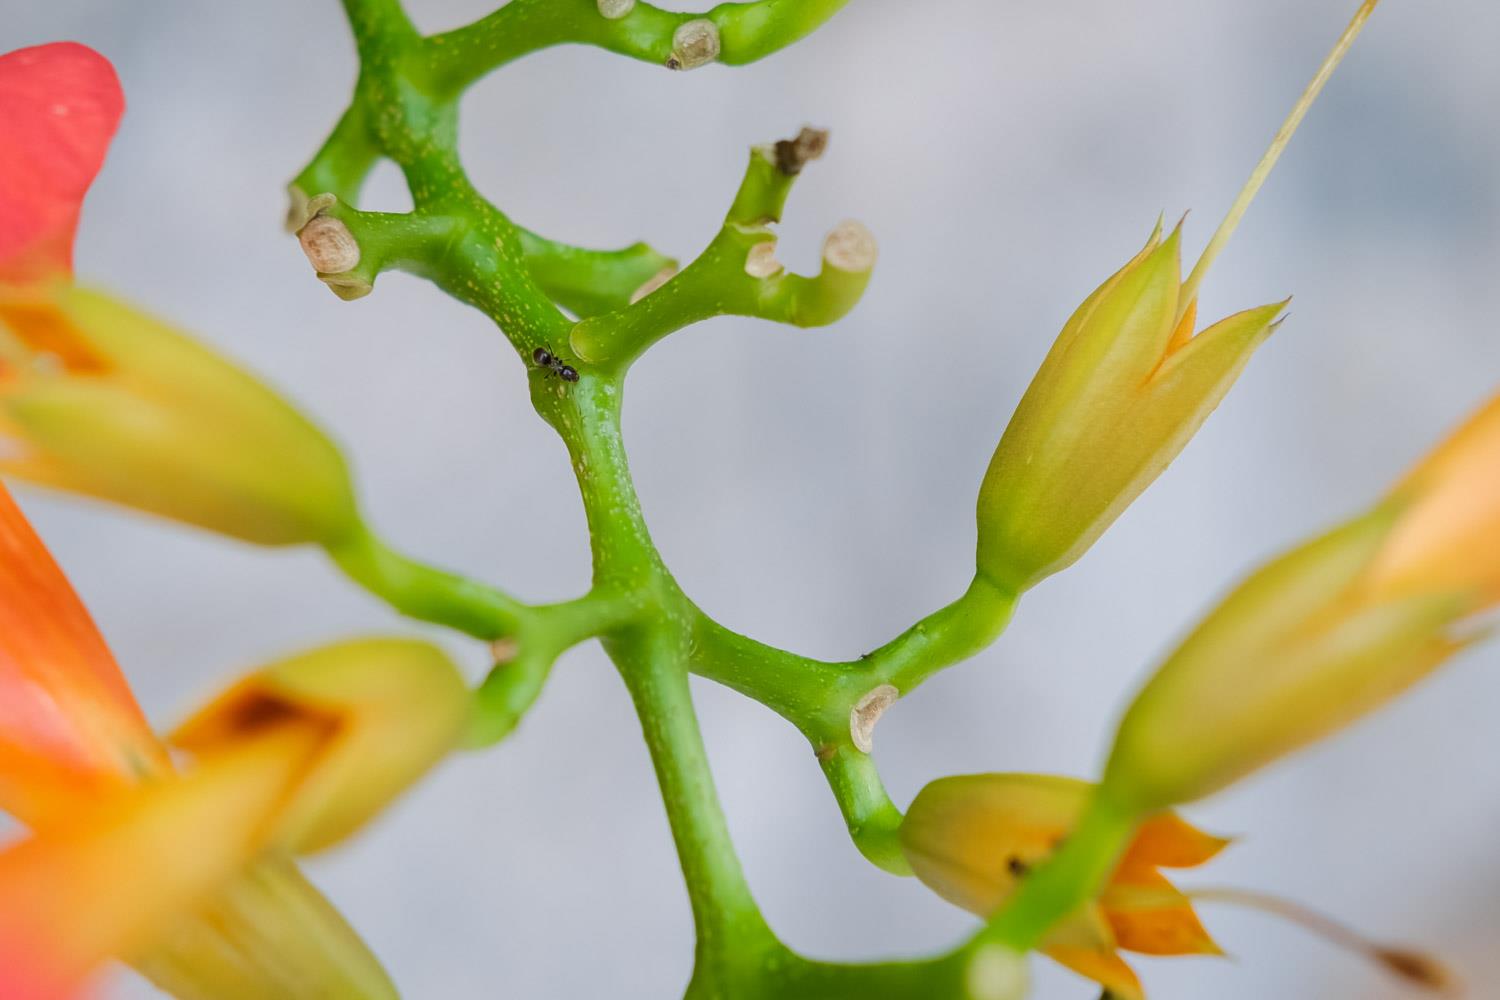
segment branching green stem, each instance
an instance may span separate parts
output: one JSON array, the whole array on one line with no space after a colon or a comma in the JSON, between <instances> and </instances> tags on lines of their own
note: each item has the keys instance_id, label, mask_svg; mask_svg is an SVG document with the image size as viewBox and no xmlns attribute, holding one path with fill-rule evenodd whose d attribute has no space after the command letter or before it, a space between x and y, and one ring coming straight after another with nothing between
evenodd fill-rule
<instances>
[{"instance_id":1,"label":"branching green stem","mask_svg":"<svg viewBox=\"0 0 1500 1000\"><path fill-rule=\"evenodd\" d=\"M756 61L807 36L847 4L848 0L759 0L747 3L723 3L704 14L670 12L641 1L626 16L613 20L602 15L596 0L514 0L470 25L427 39L421 67L436 86L456 93L490 72L522 56L552 46L570 43L591 45L636 59L668 67L673 55L674 36L684 24L703 18L715 24L720 41L719 61L733 66Z\"/></svg>"},{"instance_id":2,"label":"branching green stem","mask_svg":"<svg viewBox=\"0 0 1500 1000\"><path fill-rule=\"evenodd\" d=\"M352 579L405 614L493 643L496 666L478 690L471 745L488 745L510 733L535 700L557 658L575 644L598 637L618 668L642 723L685 876L699 943L689 997L968 998L982 940L930 961L850 966L804 960L778 941L760 914L735 854L712 781L688 685L690 669L741 691L785 716L810 739L860 851L888 872L910 874L896 835L902 816L885 791L868 750L871 690L904 692L992 642L1009 619L1015 599L978 577L965 594L871 654L843 663L822 662L766 646L721 627L683 595L651 541L629 471L621 427L622 384L630 362L659 338L705 317L733 313L807 326L832 322L853 307L869 280L875 249L862 227L841 226L825 245L823 271L814 278L788 274L774 259L774 230L797 171L821 150L825 136L809 129L795 140L754 151L721 233L684 271L667 281L675 263L642 244L608 252L559 244L517 226L469 184L457 156L457 101L465 85L522 54L565 42L582 42L654 62L677 61L683 24L717 43L721 62L748 62L800 38L840 9L847 0L771 0L723 4L704 15L676 14L640 2L618 19L605 17L596 0L515 0L466 28L423 39L396 0L345 0L362 63L351 105L311 164L295 179L292 218L311 259L340 269L318 275L344 297L367 293L381 271L398 268L422 275L491 318L529 366L532 405L567 445L589 527L593 567L591 590L573 601L537 606L396 554L367 529L330 548L331 557ZM362 181L381 156L401 167L413 197L412 213L363 212L356 206ZM538 346L574 369L568 381L529 360ZM1020 995L1007 986L995 1000Z\"/></svg>"}]
</instances>

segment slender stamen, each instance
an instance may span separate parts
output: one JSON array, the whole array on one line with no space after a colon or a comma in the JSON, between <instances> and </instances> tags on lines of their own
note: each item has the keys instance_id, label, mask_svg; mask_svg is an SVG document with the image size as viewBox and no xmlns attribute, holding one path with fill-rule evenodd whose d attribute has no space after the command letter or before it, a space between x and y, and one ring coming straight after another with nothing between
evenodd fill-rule
<instances>
[{"instance_id":1,"label":"slender stamen","mask_svg":"<svg viewBox=\"0 0 1500 1000\"><path fill-rule=\"evenodd\" d=\"M1352 46L1380 0L1364 0L1349 25L1339 39L1277 133L1182 287L1178 315L1179 322L1189 305L1195 301L1199 287L1210 266L1226 245L1314 102Z\"/></svg>"},{"instance_id":2,"label":"slender stamen","mask_svg":"<svg viewBox=\"0 0 1500 1000\"><path fill-rule=\"evenodd\" d=\"M1231 888L1207 888L1188 891L1183 894L1195 902L1230 904L1259 911L1288 921L1330 943L1364 957L1414 986L1435 993L1453 995L1457 990L1457 981L1445 966L1435 958L1417 950L1380 944L1365 937L1358 932L1322 914L1285 899L1268 894Z\"/></svg>"}]
</instances>

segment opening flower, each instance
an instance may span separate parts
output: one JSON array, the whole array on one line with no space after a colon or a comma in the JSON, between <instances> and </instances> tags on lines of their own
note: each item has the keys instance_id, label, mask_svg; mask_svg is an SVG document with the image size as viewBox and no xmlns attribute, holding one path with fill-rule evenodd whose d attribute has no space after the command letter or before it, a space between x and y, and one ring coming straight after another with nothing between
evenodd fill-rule
<instances>
[{"instance_id":1,"label":"opening flower","mask_svg":"<svg viewBox=\"0 0 1500 1000\"><path fill-rule=\"evenodd\" d=\"M949 901L986 918L999 910L1031 870L1047 859L1076 826L1094 786L1078 779L1034 774L983 774L940 779L926 786L915 799L901 828L902 846L918 879ZM1198 867L1215 857L1229 842L1202 832L1172 813L1154 817L1140 828L1101 896L1052 930L1041 948L1050 958L1099 983L1120 1000L1140 1000L1144 995L1136 974L1118 953L1122 950L1154 955L1222 955L1187 900L1160 870Z\"/></svg>"}]
</instances>

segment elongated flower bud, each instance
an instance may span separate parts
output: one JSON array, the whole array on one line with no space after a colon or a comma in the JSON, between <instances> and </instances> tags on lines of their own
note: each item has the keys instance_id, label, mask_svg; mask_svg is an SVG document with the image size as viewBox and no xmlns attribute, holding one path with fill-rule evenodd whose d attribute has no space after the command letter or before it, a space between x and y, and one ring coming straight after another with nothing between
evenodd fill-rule
<instances>
[{"instance_id":1,"label":"elongated flower bud","mask_svg":"<svg viewBox=\"0 0 1500 1000\"><path fill-rule=\"evenodd\" d=\"M9 438L0 472L59 489L87 494L261 544L329 543L343 537L356 521L353 492L341 455L322 433L278 395L234 365L178 331L103 294L64 284L0 292L0 433Z\"/></svg>"},{"instance_id":2,"label":"elongated flower bud","mask_svg":"<svg viewBox=\"0 0 1500 1000\"><path fill-rule=\"evenodd\" d=\"M455 747L469 718L470 695L459 671L441 651L427 643L401 639L367 639L328 646L267 666L238 682L186 721L169 739L173 745L207 760L268 732L306 733L317 747L275 817L273 840L296 852L318 851L348 836Z\"/></svg>"},{"instance_id":3,"label":"elongated flower bud","mask_svg":"<svg viewBox=\"0 0 1500 1000\"><path fill-rule=\"evenodd\" d=\"M1359 718L1420 680L1465 644L1454 626L1500 600L1500 401L1490 403L1421 464L1374 511L1272 562L1245 581L1195 630L1142 691L1122 722L1106 779L1116 793L1150 809L1206 796L1261 766Z\"/></svg>"},{"instance_id":4,"label":"elongated flower bud","mask_svg":"<svg viewBox=\"0 0 1500 1000\"><path fill-rule=\"evenodd\" d=\"M1019 592L1075 562L1172 461L1228 391L1258 345L1268 336L1284 306L1272 305L1238 314L1192 336L1193 310L1179 320L1179 232L1162 241L1156 233L1137 256L1095 291L1068 321L1018 407L989 466L978 500L978 570L1002 588Z\"/></svg>"}]
</instances>

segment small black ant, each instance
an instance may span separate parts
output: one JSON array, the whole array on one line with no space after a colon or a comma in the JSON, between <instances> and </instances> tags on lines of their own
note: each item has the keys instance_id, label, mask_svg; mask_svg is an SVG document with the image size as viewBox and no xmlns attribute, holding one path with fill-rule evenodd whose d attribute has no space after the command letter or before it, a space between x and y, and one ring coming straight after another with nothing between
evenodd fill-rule
<instances>
[{"instance_id":1,"label":"small black ant","mask_svg":"<svg viewBox=\"0 0 1500 1000\"><path fill-rule=\"evenodd\" d=\"M536 347L533 352L533 360L538 367L544 368L557 375L565 382L573 383L578 381L579 375L576 369L557 358L551 351L544 347Z\"/></svg>"}]
</instances>

